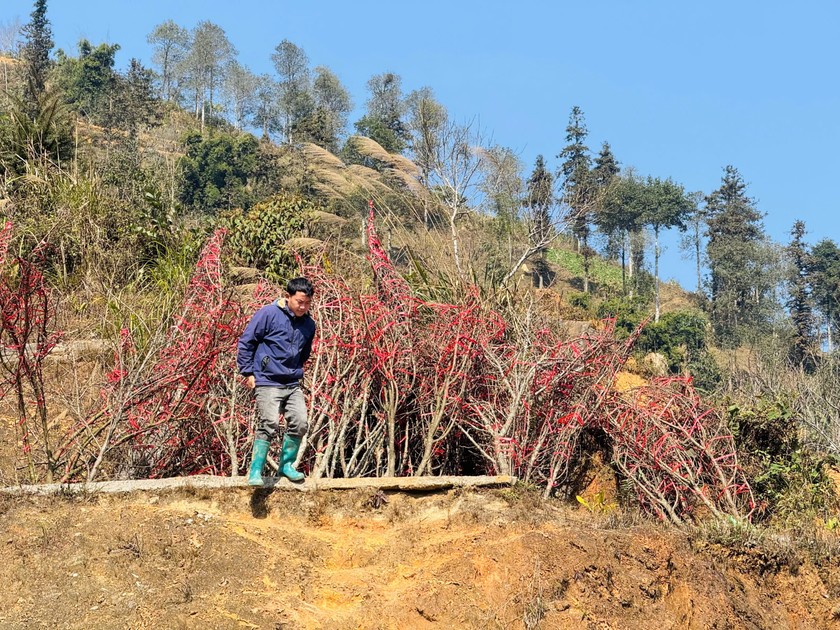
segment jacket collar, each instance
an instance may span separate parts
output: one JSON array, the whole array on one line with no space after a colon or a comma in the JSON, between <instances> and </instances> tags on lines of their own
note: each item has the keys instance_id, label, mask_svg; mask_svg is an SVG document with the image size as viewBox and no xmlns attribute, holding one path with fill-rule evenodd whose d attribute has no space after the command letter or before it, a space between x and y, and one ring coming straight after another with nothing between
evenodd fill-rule
<instances>
[{"instance_id":1,"label":"jacket collar","mask_svg":"<svg viewBox=\"0 0 840 630\"><path fill-rule=\"evenodd\" d=\"M304 319L310 315L308 313L301 317L298 317L288 308L286 298L280 297L273 303L291 318L296 320L300 320Z\"/></svg>"}]
</instances>

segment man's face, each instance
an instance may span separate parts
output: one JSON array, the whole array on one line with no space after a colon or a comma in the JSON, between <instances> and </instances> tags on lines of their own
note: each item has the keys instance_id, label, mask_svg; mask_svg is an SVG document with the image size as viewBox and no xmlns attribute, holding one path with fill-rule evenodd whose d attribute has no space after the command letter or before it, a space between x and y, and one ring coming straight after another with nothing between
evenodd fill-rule
<instances>
[{"instance_id":1,"label":"man's face","mask_svg":"<svg viewBox=\"0 0 840 630\"><path fill-rule=\"evenodd\" d=\"M297 317L300 317L306 314L310 310L312 299L311 297L302 292L299 291L293 294L289 294L287 298L287 306L292 313Z\"/></svg>"}]
</instances>

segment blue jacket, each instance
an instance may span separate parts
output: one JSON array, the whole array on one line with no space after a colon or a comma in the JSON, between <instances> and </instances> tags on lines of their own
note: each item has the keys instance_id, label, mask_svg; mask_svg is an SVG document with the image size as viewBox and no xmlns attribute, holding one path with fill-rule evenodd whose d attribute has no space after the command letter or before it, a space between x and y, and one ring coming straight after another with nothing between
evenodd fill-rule
<instances>
[{"instance_id":1,"label":"blue jacket","mask_svg":"<svg viewBox=\"0 0 840 630\"><path fill-rule=\"evenodd\" d=\"M297 318L287 308L284 300L278 300L263 307L255 313L239 340L237 347L237 361L239 372L244 376L254 375L256 386L297 386L303 377L303 366L309 357L316 328L315 323L308 314Z\"/></svg>"}]
</instances>

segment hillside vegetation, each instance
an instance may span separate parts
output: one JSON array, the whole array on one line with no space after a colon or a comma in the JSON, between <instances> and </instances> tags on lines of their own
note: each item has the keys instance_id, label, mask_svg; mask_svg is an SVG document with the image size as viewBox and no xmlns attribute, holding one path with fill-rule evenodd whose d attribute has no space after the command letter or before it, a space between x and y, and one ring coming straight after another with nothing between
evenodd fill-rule
<instances>
[{"instance_id":1,"label":"hillside vegetation","mask_svg":"<svg viewBox=\"0 0 840 630\"><path fill-rule=\"evenodd\" d=\"M114 69L118 45L80 42L77 54L53 50L46 0L38 0L16 48L0 61L7 84L0 118L0 359L0 485L245 472L253 436L253 403L235 370L235 342L255 309L278 295L287 280L303 272L315 281L319 337L305 376L312 424L299 464L312 477L513 474L548 512L567 500L586 514L699 527L736 558L750 557L756 541L779 541L780 573L803 570L831 602L840 598L836 576L825 568L840 557L840 425L835 338L840 290L840 251L830 240L808 245L798 223L785 247L770 242L737 169L726 166L719 190L693 194L669 178L645 177L620 166L607 143L593 156L582 110L573 108L555 169L540 155L530 173L511 150L487 143L482 129L453 121L429 87L405 94L395 73L372 76L366 113L348 133L349 95L328 67L310 68L304 51L285 39L274 50L275 77L257 77L235 62L233 48L218 25L203 21L192 32L167 21L148 36L156 51L154 71L133 58L125 70ZM682 606L697 594L673 597L692 571L658 547L651 567L637 551L649 592L628 594L611 559L587 565L592 550L569 542L579 567L560 577L561 555L531 553L515 572L519 589L503 594L510 607L481 618L475 610L455 612L449 581L467 580L453 567L429 600L395 612L385 625L406 621L537 626L551 611L604 621L633 613L648 624L643 605ZM751 593L746 613L724 592L738 579L728 575L689 627L732 624L733 615L748 614L756 627L791 626L792 605L765 611L766 595ZM659 282L659 238L669 229L685 229L688 248L702 264L702 293ZM21 530L11 538L14 559L48 558L49 532L72 544L51 525L39 551L33 508L22 499L3 514ZM358 620L351 604L367 597L359 589L330 594L328 577L316 605L307 594L284 595L320 608L305 620L275 609L277 622L315 626L331 596L345 608L348 625ZM162 529L145 548L140 538L105 543L131 565L169 551ZM488 601L506 575L488 547L477 554L474 575L488 575ZM500 517L503 525L563 547L557 526L523 526ZM378 573L385 589L395 572L413 576L409 558L396 557ZM233 515L224 527L250 542L259 523L243 525ZM838 614L821 605L808 611L814 624L830 623ZM188 601L208 586L185 582L173 596ZM576 590L593 575L589 588L602 593L600 608ZM627 541L603 536L621 566ZM666 549L688 544L645 528ZM218 607L246 620L250 612L218 600ZM198 550L208 543L171 523ZM724 601L738 612L716 615L714 602ZM315 542L293 553L324 555ZM34 615L26 601L11 603L21 615ZM256 624L268 620L255 594ZM448 524L433 533L444 544ZM496 540L485 526L474 535Z\"/></svg>"}]
</instances>

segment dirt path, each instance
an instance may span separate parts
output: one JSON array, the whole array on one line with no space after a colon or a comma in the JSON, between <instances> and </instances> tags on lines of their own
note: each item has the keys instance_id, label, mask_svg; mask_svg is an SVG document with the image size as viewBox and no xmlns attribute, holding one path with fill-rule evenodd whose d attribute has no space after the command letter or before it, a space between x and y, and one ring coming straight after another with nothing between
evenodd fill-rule
<instances>
[{"instance_id":1,"label":"dirt path","mask_svg":"<svg viewBox=\"0 0 840 630\"><path fill-rule=\"evenodd\" d=\"M485 628L840 628L840 579L837 572L808 565L764 567L762 576L740 558L726 558L722 550L695 551L683 533L652 525L616 526L585 511L549 506L514 490L477 491L459 490L433 495L375 494L370 491L298 493L255 493L240 488L87 498L2 498L0 553L0 625L4 628Z\"/></svg>"}]
</instances>

